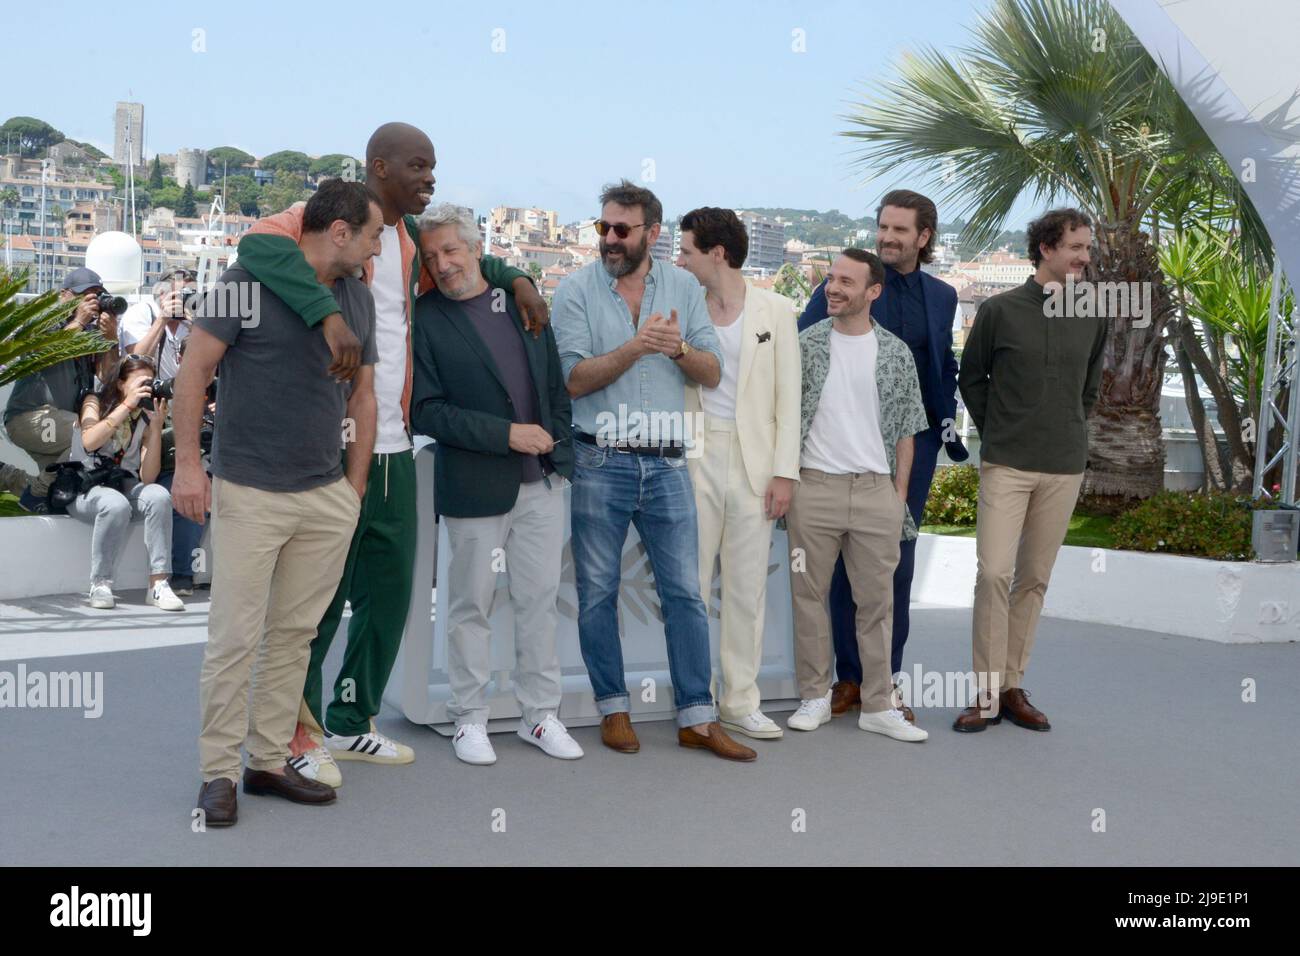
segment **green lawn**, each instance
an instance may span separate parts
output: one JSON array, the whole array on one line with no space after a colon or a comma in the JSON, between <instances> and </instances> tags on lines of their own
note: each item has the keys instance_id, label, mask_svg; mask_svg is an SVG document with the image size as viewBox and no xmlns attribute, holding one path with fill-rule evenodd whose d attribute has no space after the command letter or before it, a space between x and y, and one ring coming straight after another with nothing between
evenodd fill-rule
<instances>
[{"instance_id":1,"label":"green lawn","mask_svg":"<svg viewBox=\"0 0 1300 956\"><path fill-rule=\"evenodd\" d=\"M1065 541L1066 545L1088 547L1115 548L1111 528L1115 518L1107 516L1095 516L1075 514L1071 518ZM968 537L976 537L976 526L925 525L921 528L922 532Z\"/></svg>"}]
</instances>

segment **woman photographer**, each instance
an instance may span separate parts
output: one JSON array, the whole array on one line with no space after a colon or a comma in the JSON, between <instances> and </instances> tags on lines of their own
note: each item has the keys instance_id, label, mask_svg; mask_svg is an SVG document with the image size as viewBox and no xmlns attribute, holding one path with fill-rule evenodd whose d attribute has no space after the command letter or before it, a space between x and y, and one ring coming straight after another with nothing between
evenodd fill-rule
<instances>
[{"instance_id":1,"label":"woman photographer","mask_svg":"<svg viewBox=\"0 0 1300 956\"><path fill-rule=\"evenodd\" d=\"M152 410L152 384L156 372L152 359L131 354L124 356L101 391L86 396L80 409L79 436L74 437L71 460L82 462L85 468L82 491L67 508L69 516L93 525L90 607L107 609L115 606L112 583L116 566L126 542L131 521L142 520L151 568L145 602L165 610L184 610L184 605L167 583L171 559L172 506L169 491L155 482L160 469L165 402L160 399Z\"/></svg>"}]
</instances>

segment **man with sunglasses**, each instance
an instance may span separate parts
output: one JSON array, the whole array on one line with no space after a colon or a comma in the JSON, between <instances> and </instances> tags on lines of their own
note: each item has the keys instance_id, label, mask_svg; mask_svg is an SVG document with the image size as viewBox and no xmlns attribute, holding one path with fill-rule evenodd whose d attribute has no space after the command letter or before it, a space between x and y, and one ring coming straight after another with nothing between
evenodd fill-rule
<instances>
[{"instance_id":1,"label":"man with sunglasses","mask_svg":"<svg viewBox=\"0 0 1300 956\"><path fill-rule=\"evenodd\" d=\"M181 346L190 331L191 317L185 310L185 290L194 288L196 274L192 269L176 268L164 274L154 287L152 298L143 299L125 311L119 324L119 344L123 353L130 352L148 356L154 360L158 378L165 381L174 378L179 368Z\"/></svg>"},{"instance_id":2,"label":"man with sunglasses","mask_svg":"<svg viewBox=\"0 0 1300 956\"><path fill-rule=\"evenodd\" d=\"M554 326L561 363L573 404L575 472L571 506L571 536L579 609L579 641L601 719L602 743L618 752L635 753L640 747L629 717L630 706L618 626L618 602L624 546L629 524L637 528L650 562L663 616L681 747L707 749L729 760L754 760L756 753L730 739L717 721L712 697L708 623L700 593L696 507L686 463L686 387L719 385L722 354L698 280L685 271L648 255L661 230L662 205L652 192L624 180L601 194L600 259L563 279L553 299Z\"/></svg>"}]
</instances>

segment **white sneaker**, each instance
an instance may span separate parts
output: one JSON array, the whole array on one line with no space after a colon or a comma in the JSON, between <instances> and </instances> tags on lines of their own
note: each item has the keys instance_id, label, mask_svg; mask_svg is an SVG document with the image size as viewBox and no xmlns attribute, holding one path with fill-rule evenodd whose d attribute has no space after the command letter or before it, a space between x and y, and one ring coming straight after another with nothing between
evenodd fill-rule
<instances>
[{"instance_id":1,"label":"white sneaker","mask_svg":"<svg viewBox=\"0 0 1300 956\"><path fill-rule=\"evenodd\" d=\"M146 590L145 600L147 605L152 605L166 611L183 611L185 607L184 603L175 595L166 579L162 579Z\"/></svg>"},{"instance_id":2,"label":"white sneaker","mask_svg":"<svg viewBox=\"0 0 1300 956\"><path fill-rule=\"evenodd\" d=\"M814 731L831 720L831 692L828 691L824 697L820 698L802 700L798 709L787 721L787 725L792 729L804 731Z\"/></svg>"},{"instance_id":3,"label":"white sneaker","mask_svg":"<svg viewBox=\"0 0 1300 956\"><path fill-rule=\"evenodd\" d=\"M898 740L910 742L921 742L928 739L928 732L908 722L901 711L897 709L889 709L884 711L872 713L861 713L858 722L859 728L866 731L882 734Z\"/></svg>"},{"instance_id":4,"label":"white sneaker","mask_svg":"<svg viewBox=\"0 0 1300 956\"><path fill-rule=\"evenodd\" d=\"M336 789L341 787L342 781L341 773L330 751L325 746L318 746L291 759L287 762L304 777L327 785Z\"/></svg>"},{"instance_id":5,"label":"white sneaker","mask_svg":"<svg viewBox=\"0 0 1300 956\"><path fill-rule=\"evenodd\" d=\"M584 754L582 748L570 735L564 726L554 715L548 714L541 723L530 725L522 719L517 732L520 738L538 747L549 755L561 759L571 760L581 758Z\"/></svg>"},{"instance_id":6,"label":"white sneaker","mask_svg":"<svg viewBox=\"0 0 1300 956\"><path fill-rule=\"evenodd\" d=\"M758 710L736 721L724 719L720 721L724 728L757 739L777 739L783 737L783 730L775 722Z\"/></svg>"},{"instance_id":7,"label":"white sneaker","mask_svg":"<svg viewBox=\"0 0 1300 956\"><path fill-rule=\"evenodd\" d=\"M453 745L456 756L464 762L474 765L490 765L496 763L497 757L488 737L486 726L482 724L465 724L458 727L453 739Z\"/></svg>"},{"instance_id":8,"label":"white sneaker","mask_svg":"<svg viewBox=\"0 0 1300 956\"><path fill-rule=\"evenodd\" d=\"M355 760L375 763L399 765L412 763L415 759L414 752L410 747L399 743L378 732L372 724L370 730L363 734L354 736L325 734L323 743L337 760Z\"/></svg>"},{"instance_id":9,"label":"white sneaker","mask_svg":"<svg viewBox=\"0 0 1300 956\"><path fill-rule=\"evenodd\" d=\"M113 609L116 605L110 582L102 581L92 582L88 598L89 606L96 609Z\"/></svg>"}]
</instances>

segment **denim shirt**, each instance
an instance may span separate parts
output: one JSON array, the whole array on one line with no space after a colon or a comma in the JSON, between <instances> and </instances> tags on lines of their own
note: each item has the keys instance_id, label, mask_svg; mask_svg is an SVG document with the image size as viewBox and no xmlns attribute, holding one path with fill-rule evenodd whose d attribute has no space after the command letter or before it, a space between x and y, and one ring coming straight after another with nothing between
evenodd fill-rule
<instances>
[{"instance_id":1,"label":"denim shirt","mask_svg":"<svg viewBox=\"0 0 1300 956\"><path fill-rule=\"evenodd\" d=\"M552 307L552 322L565 381L580 361L612 352L634 337L638 325L658 311L666 320L676 308L682 338L694 348L710 352L723 362L719 341L707 311L703 288L690 272L654 259L646 279L638 324L634 326L629 310L599 259L564 278L555 292ZM657 353L639 358L625 373L605 387L573 400L573 427L578 431L622 441L632 438L661 442L689 441L693 433L684 420L685 387L692 383L674 360ZM665 432L671 421L680 432Z\"/></svg>"}]
</instances>

